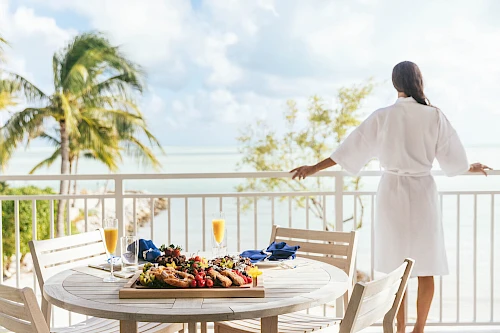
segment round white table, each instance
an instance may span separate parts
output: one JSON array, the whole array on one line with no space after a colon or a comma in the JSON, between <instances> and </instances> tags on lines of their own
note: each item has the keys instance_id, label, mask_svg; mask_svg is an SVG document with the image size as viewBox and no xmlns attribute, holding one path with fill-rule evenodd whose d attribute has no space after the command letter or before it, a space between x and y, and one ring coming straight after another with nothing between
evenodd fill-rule
<instances>
[{"instance_id":1,"label":"round white table","mask_svg":"<svg viewBox=\"0 0 500 333\"><path fill-rule=\"evenodd\" d=\"M265 291L265 298L187 298L165 299L119 299L118 291L128 281L124 279L116 283L103 283L102 278L75 270L67 270L52 277L44 284L44 295L49 302L58 307L86 315L119 320L122 333L137 333L137 322L188 323L190 333L195 332L198 321L202 323L254 318L262 318L262 332L271 333L277 332L277 316L303 310L333 301L344 294L348 287L348 277L341 269L315 260L297 258L292 262L296 267L292 269L277 267L261 267Z\"/></svg>"}]
</instances>

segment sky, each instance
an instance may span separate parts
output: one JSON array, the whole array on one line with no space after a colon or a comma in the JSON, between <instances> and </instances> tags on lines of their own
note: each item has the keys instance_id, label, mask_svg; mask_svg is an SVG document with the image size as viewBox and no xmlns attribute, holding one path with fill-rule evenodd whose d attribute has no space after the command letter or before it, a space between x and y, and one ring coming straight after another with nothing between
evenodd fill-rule
<instances>
[{"instance_id":1,"label":"sky","mask_svg":"<svg viewBox=\"0 0 500 333\"><path fill-rule=\"evenodd\" d=\"M390 78L393 65L404 60L411 60L419 65L424 76L426 94L433 104L439 106L453 123L466 145L500 145L500 109L496 101L500 84L500 1L451 1L439 0L418 2L397 0L161 0L138 1L134 0L0 0L0 32L11 44L6 50L7 68L25 76L47 92L51 93L51 59L53 54L66 46L76 34L87 31L102 31L134 61L142 65L148 75L148 89L139 102L153 132L164 146L236 146L239 130L258 119L265 121L278 131L283 127L282 113L288 99L295 99L302 111L311 95L318 94L328 106L335 107L335 92L341 87L359 84L371 77L379 84L360 111L361 119L377 109L394 103L396 96Z\"/></svg>"}]
</instances>

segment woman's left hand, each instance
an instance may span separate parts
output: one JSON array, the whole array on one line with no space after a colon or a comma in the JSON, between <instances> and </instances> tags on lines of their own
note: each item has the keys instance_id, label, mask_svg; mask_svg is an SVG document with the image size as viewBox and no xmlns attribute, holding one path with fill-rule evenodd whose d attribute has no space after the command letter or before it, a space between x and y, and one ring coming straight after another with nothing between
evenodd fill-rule
<instances>
[{"instance_id":1,"label":"woman's left hand","mask_svg":"<svg viewBox=\"0 0 500 333\"><path fill-rule=\"evenodd\" d=\"M475 164L471 164L470 167L469 172L473 172L477 173L480 172L487 176L486 170L493 170L493 169L483 164L479 163L473 163Z\"/></svg>"},{"instance_id":2,"label":"woman's left hand","mask_svg":"<svg viewBox=\"0 0 500 333\"><path fill-rule=\"evenodd\" d=\"M298 178L299 180L304 179L308 176L309 176L317 172L316 167L314 166L309 166L305 165L307 166L302 166L294 169L289 172L294 174L292 177L292 179Z\"/></svg>"}]
</instances>

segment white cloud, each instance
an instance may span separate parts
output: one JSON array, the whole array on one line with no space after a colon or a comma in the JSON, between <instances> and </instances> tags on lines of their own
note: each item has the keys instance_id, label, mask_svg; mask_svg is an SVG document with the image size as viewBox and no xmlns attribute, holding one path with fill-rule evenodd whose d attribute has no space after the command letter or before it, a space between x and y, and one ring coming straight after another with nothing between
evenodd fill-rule
<instances>
[{"instance_id":1,"label":"white cloud","mask_svg":"<svg viewBox=\"0 0 500 333\"><path fill-rule=\"evenodd\" d=\"M6 67L10 70L20 74L32 81L48 93L53 90L52 79L52 57L54 53L64 46L72 36L76 34L76 31L72 29L63 29L58 26L54 18L41 16L37 15L33 9L22 6L14 10L11 9L7 0L0 0L0 30L11 46L5 49L7 60Z\"/></svg>"}]
</instances>

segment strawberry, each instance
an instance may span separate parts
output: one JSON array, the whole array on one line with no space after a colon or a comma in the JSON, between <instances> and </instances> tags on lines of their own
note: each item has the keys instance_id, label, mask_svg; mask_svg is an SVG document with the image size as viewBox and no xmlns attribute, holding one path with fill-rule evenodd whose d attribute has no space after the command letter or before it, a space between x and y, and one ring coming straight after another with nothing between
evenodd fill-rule
<instances>
[{"instance_id":1,"label":"strawberry","mask_svg":"<svg viewBox=\"0 0 500 333\"><path fill-rule=\"evenodd\" d=\"M206 283L205 280L201 279L203 280L198 280L197 282L197 286L198 288L202 288L205 287Z\"/></svg>"}]
</instances>

